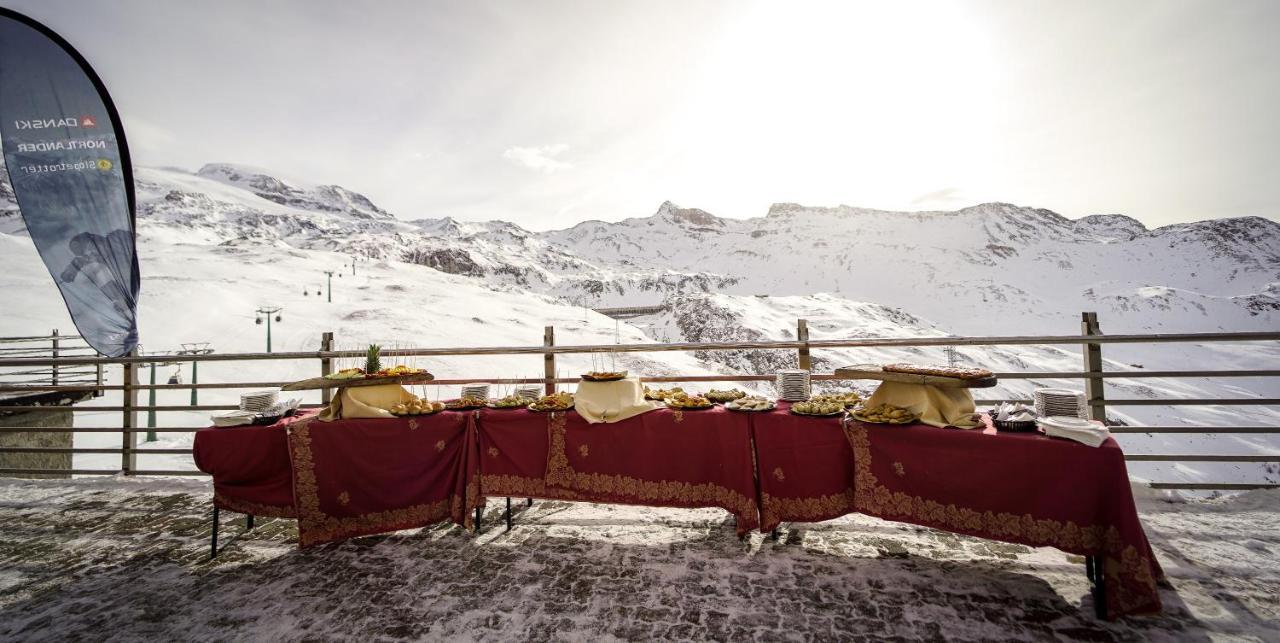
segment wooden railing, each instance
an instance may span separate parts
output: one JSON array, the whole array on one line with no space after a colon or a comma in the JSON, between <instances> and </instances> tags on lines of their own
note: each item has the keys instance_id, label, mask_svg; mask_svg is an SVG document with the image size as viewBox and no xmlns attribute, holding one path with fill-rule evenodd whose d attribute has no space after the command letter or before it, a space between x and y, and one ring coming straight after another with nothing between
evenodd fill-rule
<instances>
[{"instance_id":1,"label":"wooden railing","mask_svg":"<svg viewBox=\"0 0 1280 643\"><path fill-rule=\"evenodd\" d=\"M86 385L91 388L81 389L97 393L103 381L102 366L89 364L67 365L60 359L79 356L92 357L98 354L78 335L63 335L56 328L47 335L15 337L0 337L0 359L25 359L48 358L55 361L49 364L38 364L32 363L28 366L0 369L0 386L47 385L55 387L63 385ZM5 393L15 393L0 389L0 398L8 397Z\"/></svg>"},{"instance_id":2,"label":"wooden railing","mask_svg":"<svg viewBox=\"0 0 1280 643\"><path fill-rule=\"evenodd\" d=\"M541 383L550 391L558 384L577 383L577 378L557 377L556 356L566 354L635 353L675 351L792 350L800 367L811 368L811 350L842 348L939 347L953 346L1078 345L1082 347L1082 369L1075 371L996 372L1001 380L1072 379L1082 380L1093 419L1105 420L1107 407L1203 405L1222 406L1253 405L1280 406L1280 398L1159 398L1107 399L1103 391L1106 379L1279 377L1280 369L1226 370L1104 371L1101 347L1106 344L1144 344L1280 341L1280 332L1145 334L1104 335L1094 313L1083 313L1081 335L1037 336L870 338L835 340L811 340L805 320L798 320L795 341L691 342L609 345L555 345L554 327L546 326L542 345L493 347L414 348L383 351L387 357L448 357L490 355L541 355L545 372L542 378L495 378L437 379L432 384L453 385L475 382L502 384ZM0 382L0 393L44 391L122 391L121 405L72 407L73 411L120 412L120 427L49 427L14 429L0 428L0 432L11 431L98 433L121 433L120 448L82 448L0 447L0 452L31 452L122 455L119 468L58 470L0 468L0 474L49 474L202 475L199 471L138 469L138 454L190 454L190 448L148 448L137 445L139 412L214 411L235 409L236 405L139 405L138 391L265 388L287 384L281 381L206 382L197 384L140 384L139 366L160 361L159 356L137 355L113 359L89 356L15 357L0 355L0 374L6 369L52 369L118 366L124 371L119 384L14 384ZM324 333L317 351L265 353L217 353L183 356L185 362L254 362L284 360L317 360L319 374L331 373L334 360L362 358L363 351L333 351L333 333ZM1280 434L1279 426L1111 426L1112 433L1227 434ZM1196 454L1127 454L1129 461L1156 462L1280 462L1280 453L1242 455ZM773 374L645 376L646 382L770 382ZM1233 490L1280 486L1272 483L1188 482L1152 482L1154 488ZM144 430L160 433L195 432L196 427L161 426ZM43 412L48 406L0 406L2 412ZM814 373L814 381L836 380L833 374ZM990 405L1009 398L976 400L979 405Z\"/></svg>"}]
</instances>

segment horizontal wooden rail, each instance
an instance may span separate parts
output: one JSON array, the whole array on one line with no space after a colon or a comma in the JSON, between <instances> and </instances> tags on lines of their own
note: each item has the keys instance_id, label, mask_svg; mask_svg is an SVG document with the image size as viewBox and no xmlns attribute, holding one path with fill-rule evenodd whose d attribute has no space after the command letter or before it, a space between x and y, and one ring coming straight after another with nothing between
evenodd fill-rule
<instances>
[{"instance_id":1,"label":"horizontal wooden rail","mask_svg":"<svg viewBox=\"0 0 1280 643\"><path fill-rule=\"evenodd\" d=\"M1229 490L1244 491L1258 489L1265 489L1280 488L1280 484L1270 483L1184 483L1180 482L1166 483L1154 482L1156 483L1148 483L1149 487L1156 489L1181 490Z\"/></svg>"},{"instance_id":2,"label":"horizontal wooden rail","mask_svg":"<svg viewBox=\"0 0 1280 643\"><path fill-rule=\"evenodd\" d=\"M9 433L120 433L125 430L121 427L7 427L0 426L0 434ZM143 432L192 433L205 427L199 427L181 427L135 428L131 430L136 433Z\"/></svg>"},{"instance_id":3,"label":"horizontal wooden rail","mask_svg":"<svg viewBox=\"0 0 1280 643\"><path fill-rule=\"evenodd\" d=\"M383 351L383 357L415 356L517 355L693 351L814 349L872 347L909 347L977 345L1079 345L1088 344L1280 341L1280 332L1243 332L1239 333L1190 333L1172 334L1031 336L869 338L834 340L729 342L696 342L546 346L542 345L517 346L388 349ZM119 364L144 364L163 360L191 362L363 358L365 351L300 351L267 353L212 353L201 355L183 355L180 360L171 355L104 358L71 357L67 358L0 359L0 367L18 367L34 365Z\"/></svg>"},{"instance_id":4,"label":"horizontal wooden rail","mask_svg":"<svg viewBox=\"0 0 1280 643\"><path fill-rule=\"evenodd\" d=\"M126 449L121 448L97 447L16 447L0 446L0 453L39 453L62 454L116 454L125 453ZM134 448L126 451L138 454L192 454L192 448ZM121 432L118 428L115 432Z\"/></svg>"},{"instance_id":5,"label":"horizontal wooden rail","mask_svg":"<svg viewBox=\"0 0 1280 643\"><path fill-rule=\"evenodd\" d=\"M235 410L240 407L235 404L226 404L224 405L140 405L131 407L115 406L61 406L57 405L39 406L14 406L0 405L0 413L15 412L58 412L62 411L83 412L121 412L126 410L139 411L206 411ZM319 405L311 404L303 404L298 408L319 408Z\"/></svg>"},{"instance_id":6,"label":"horizontal wooden rail","mask_svg":"<svg viewBox=\"0 0 1280 643\"><path fill-rule=\"evenodd\" d=\"M43 474L59 476L70 475L116 475L122 472L118 470L92 469L52 469L30 468L0 468L0 476L7 475L24 475Z\"/></svg>"},{"instance_id":7,"label":"horizontal wooden rail","mask_svg":"<svg viewBox=\"0 0 1280 643\"><path fill-rule=\"evenodd\" d=\"M1112 399L1108 398L1105 403L1109 406L1171 406L1194 405L1234 406L1247 405L1280 405L1280 398L1163 398L1141 399Z\"/></svg>"},{"instance_id":8,"label":"horizontal wooden rail","mask_svg":"<svg viewBox=\"0 0 1280 643\"><path fill-rule=\"evenodd\" d=\"M1125 454L1125 460L1130 461L1171 462L1280 462L1280 453L1275 454L1247 455L1210 455L1188 454Z\"/></svg>"},{"instance_id":9,"label":"horizontal wooden rail","mask_svg":"<svg viewBox=\"0 0 1280 643\"><path fill-rule=\"evenodd\" d=\"M1166 433L1171 434L1280 434L1280 427L1270 426L1237 426L1233 427L1225 426L1112 426L1107 429L1114 434Z\"/></svg>"},{"instance_id":10,"label":"horizontal wooden rail","mask_svg":"<svg viewBox=\"0 0 1280 643\"><path fill-rule=\"evenodd\" d=\"M120 474L121 470L97 469L50 469L28 468L0 468L0 476L7 475L29 475L36 474L59 475L102 475L111 476ZM196 470L135 470L130 473L138 475L192 476L208 476L209 474Z\"/></svg>"},{"instance_id":11,"label":"horizontal wooden rail","mask_svg":"<svg viewBox=\"0 0 1280 643\"><path fill-rule=\"evenodd\" d=\"M1280 370L1266 370L1200 371L1186 371L1050 372L1000 372L995 375L1002 379L1078 379L1090 377L1114 379L1182 378L1193 377L1213 378L1222 377L1280 377ZM36 385L0 384L0 392L67 392L133 390L165 390L271 388L287 385L290 381L261 381L256 382L203 383L191 384L141 384L128 387L121 385ZM725 375L651 376L643 378L648 382L661 382L774 381L775 375ZM432 380L432 385L457 385L481 382L496 384L546 384L546 378L465 378ZM831 374L814 374L813 379L817 381L844 380ZM561 384L577 383L579 378L555 378L554 383Z\"/></svg>"}]
</instances>

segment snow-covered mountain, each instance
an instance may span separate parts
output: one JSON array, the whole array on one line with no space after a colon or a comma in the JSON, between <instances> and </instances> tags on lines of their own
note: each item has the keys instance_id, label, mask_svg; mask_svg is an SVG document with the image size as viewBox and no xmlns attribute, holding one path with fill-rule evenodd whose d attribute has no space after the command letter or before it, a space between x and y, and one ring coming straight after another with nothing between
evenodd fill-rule
<instances>
[{"instance_id":1,"label":"snow-covered mountain","mask_svg":"<svg viewBox=\"0 0 1280 643\"><path fill-rule=\"evenodd\" d=\"M1024 334L1073 334L1082 310L1098 310L1105 332L1259 330L1280 327L1280 225L1262 218L1223 219L1149 229L1130 217L1112 214L1071 220L1047 210L992 203L950 212L889 212L848 207L818 208L779 203L761 218L735 220L665 202L652 216L613 222L589 221L564 230L534 232L504 221L475 222L393 215L356 192L335 185L319 185L246 166L213 163L193 172L170 168L138 168L139 234L142 270L141 333L147 350L169 350L184 342L217 340L218 351L261 350L262 329L251 323L255 306L284 305L286 321L276 327L277 347L313 349L321 331L334 330L345 347L377 340L389 345L535 344L544 324L556 324L559 341L577 343L793 338L797 318L805 318L815 338ZM70 326L51 282L27 239L8 184L0 172L0 283L7 299L25 304L0 318L0 332L16 336ZM1280 356L1280 346L1108 346L1104 352L1111 370L1170 368L1267 368ZM691 355L662 352L628 356L625 367L647 374L767 373L795 362L788 351L728 351ZM1109 380L1110 397L1280 397L1280 384L1260 378L1222 380ZM1114 420L1137 424L1280 424L1280 412L1266 407L1147 407L1114 408ZM1070 347L959 348L958 359L1002 371L1076 370L1081 356ZM537 360L493 357L430 362L429 368L452 377L539 373ZM821 371L846 363L893 360L946 361L941 349L815 350L814 361ZM1200 449L1222 453L1274 449L1271 438L1247 436ZM1199 478L1204 473L1187 465L1134 467L1139 476ZM1165 452L1194 443L1157 437L1125 442L1128 448ZM983 395L1024 398L1032 387L1055 382L1013 381ZM643 315L616 322L589 308L650 306ZM326 271L336 271L333 305L318 296ZM236 377L225 366L210 365L208 377ZM586 357L563 361L569 373L590 364ZM1246 479L1258 466L1236 471Z\"/></svg>"}]
</instances>

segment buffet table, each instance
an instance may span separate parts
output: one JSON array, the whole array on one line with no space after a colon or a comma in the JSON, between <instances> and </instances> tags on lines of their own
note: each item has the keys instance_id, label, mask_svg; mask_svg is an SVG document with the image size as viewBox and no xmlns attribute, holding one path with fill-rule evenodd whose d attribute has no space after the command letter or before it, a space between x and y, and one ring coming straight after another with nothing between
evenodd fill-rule
<instances>
[{"instance_id":1,"label":"buffet table","mask_svg":"<svg viewBox=\"0 0 1280 643\"><path fill-rule=\"evenodd\" d=\"M1106 618L1160 610L1155 582L1162 575L1137 517L1121 448L1110 438L1100 449L1037 434L864 424L852 420L795 416L783 404L769 413L735 413L719 408L701 411L658 410L612 424L589 424L574 412L537 413L522 409L465 411L395 419L320 421L292 418L272 426L198 430L195 447L197 466L214 476L215 506L244 513L298 518L301 547L373 533L423 526L446 520L471 528L471 512L487 497L521 497L678 507L720 507L735 515L739 535L757 527L768 532L783 521L816 522L855 512L1029 546L1050 546L1087 557L1087 570L1096 581Z\"/></svg>"},{"instance_id":2,"label":"buffet table","mask_svg":"<svg viewBox=\"0 0 1280 643\"><path fill-rule=\"evenodd\" d=\"M522 410L484 412L479 423L480 469L480 494L489 497L524 497L670 507L720 507L734 515L740 536L760 525L752 448L746 416L717 407L708 410L692 411L661 409L609 424L589 424L575 412L538 413Z\"/></svg>"}]
</instances>

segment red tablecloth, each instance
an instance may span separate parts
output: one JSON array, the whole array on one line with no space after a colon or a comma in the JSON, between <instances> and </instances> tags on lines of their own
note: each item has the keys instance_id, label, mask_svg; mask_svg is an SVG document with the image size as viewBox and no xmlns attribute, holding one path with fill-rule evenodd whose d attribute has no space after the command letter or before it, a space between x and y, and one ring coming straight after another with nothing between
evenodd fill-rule
<instances>
[{"instance_id":1,"label":"red tablecloth","mask_svg":"<svg viewBox=\"0 0 1280 643\"><path fill-rule=\"evenodd\" d=\"M901 427L864 424L850 420L843 429L853 453L855 510L865 514L977 536L1035 546L1051 546L1067 552L1101 558L1106 576L1108 617L1160 611L1161 605L1155 583L1162 573L1137 516L1122 451L1113 438L1097 448L1042 435L973 430L943 429L921 425Z\"/></svg>"},{"instance_id":2,"label":"red tablecloth","mask_svg":"<svg viewBox=\"0 0 1280 643\"><path fill-rule=\"evenodd\" d=\"M481 495L531 497L673 507L720 507L735 515L739 534L747 532L760 524L748 419L719 407L703 411L657 410L616 423L590 424L574 412L537 414L529 411L485 411L480 419Z\"/></svg>"},{"instance_id":3,"label":"red tablecloth","mask_svg":"<svg viewBox=\"0 0 1280 643\"><path fill-rule=\"evenodd\" d=\"M749 415L758 464L762 531L771 531L781 522L817 522L842 516L854 511L854 462L841 426L841 418L806 417L789 414L789 403L779 401L779 408L772 413L753 413Z\"/></svg>"},{"instance_id":4,"label":"red tablecloth","mask_svg":"<svg viewBox=\"0 0 1280 643\"><path fill-rule=\"evenodd\" d=\"M291 417L269 426L248 426L229 428L204 428L195 433L193 455L197 468L212 475L215 505L223 509L262 516L297 517L294 503L293 474L290 463L286 427L300 418Z\"/></svg>"},{"instance_id":5,"label":"red tablecloth","mask_svg":"<svg viewBox=\"0 0 1280 643\"><path fill-rule=\"evenodd\" d=\"M478 472L475 454L475 413L446 412L428 416L391 419L354 419L331 422L304 420L289 425L289 449L293 474L300 543L303 547L357 536L425 526L446 519L469 528L472 504L478 497Z\"/></svg>"},{"instance_id":6,"label":"red tablecloth","mask_svg":"<svg viewBox=\"0 0 1280 643\"><path fill-rule=\"evenodd\" d=\"M1137 517L1122 451L1112 439L1098 449L1041 435L914 426L882 426L790 415L784 402L775 412L742 414L725 411L655 411L617 423L590 425L575 413L486 410L390 420L288 421L269 427L200 430L196 435L195 456L200 469L213 474L218 507L263 515L298 517L302 547L359 535L422 526L448 518L469 528L472 509L486 496L532 497L677 507L720 507L736 515L739 534L758 526L767 531L782 521L813 522L856 512L983 537L1099 557L1106 576L1109 617L1160 610L1155 582L1162 574Z\"/></svg>"}]
</instances>

